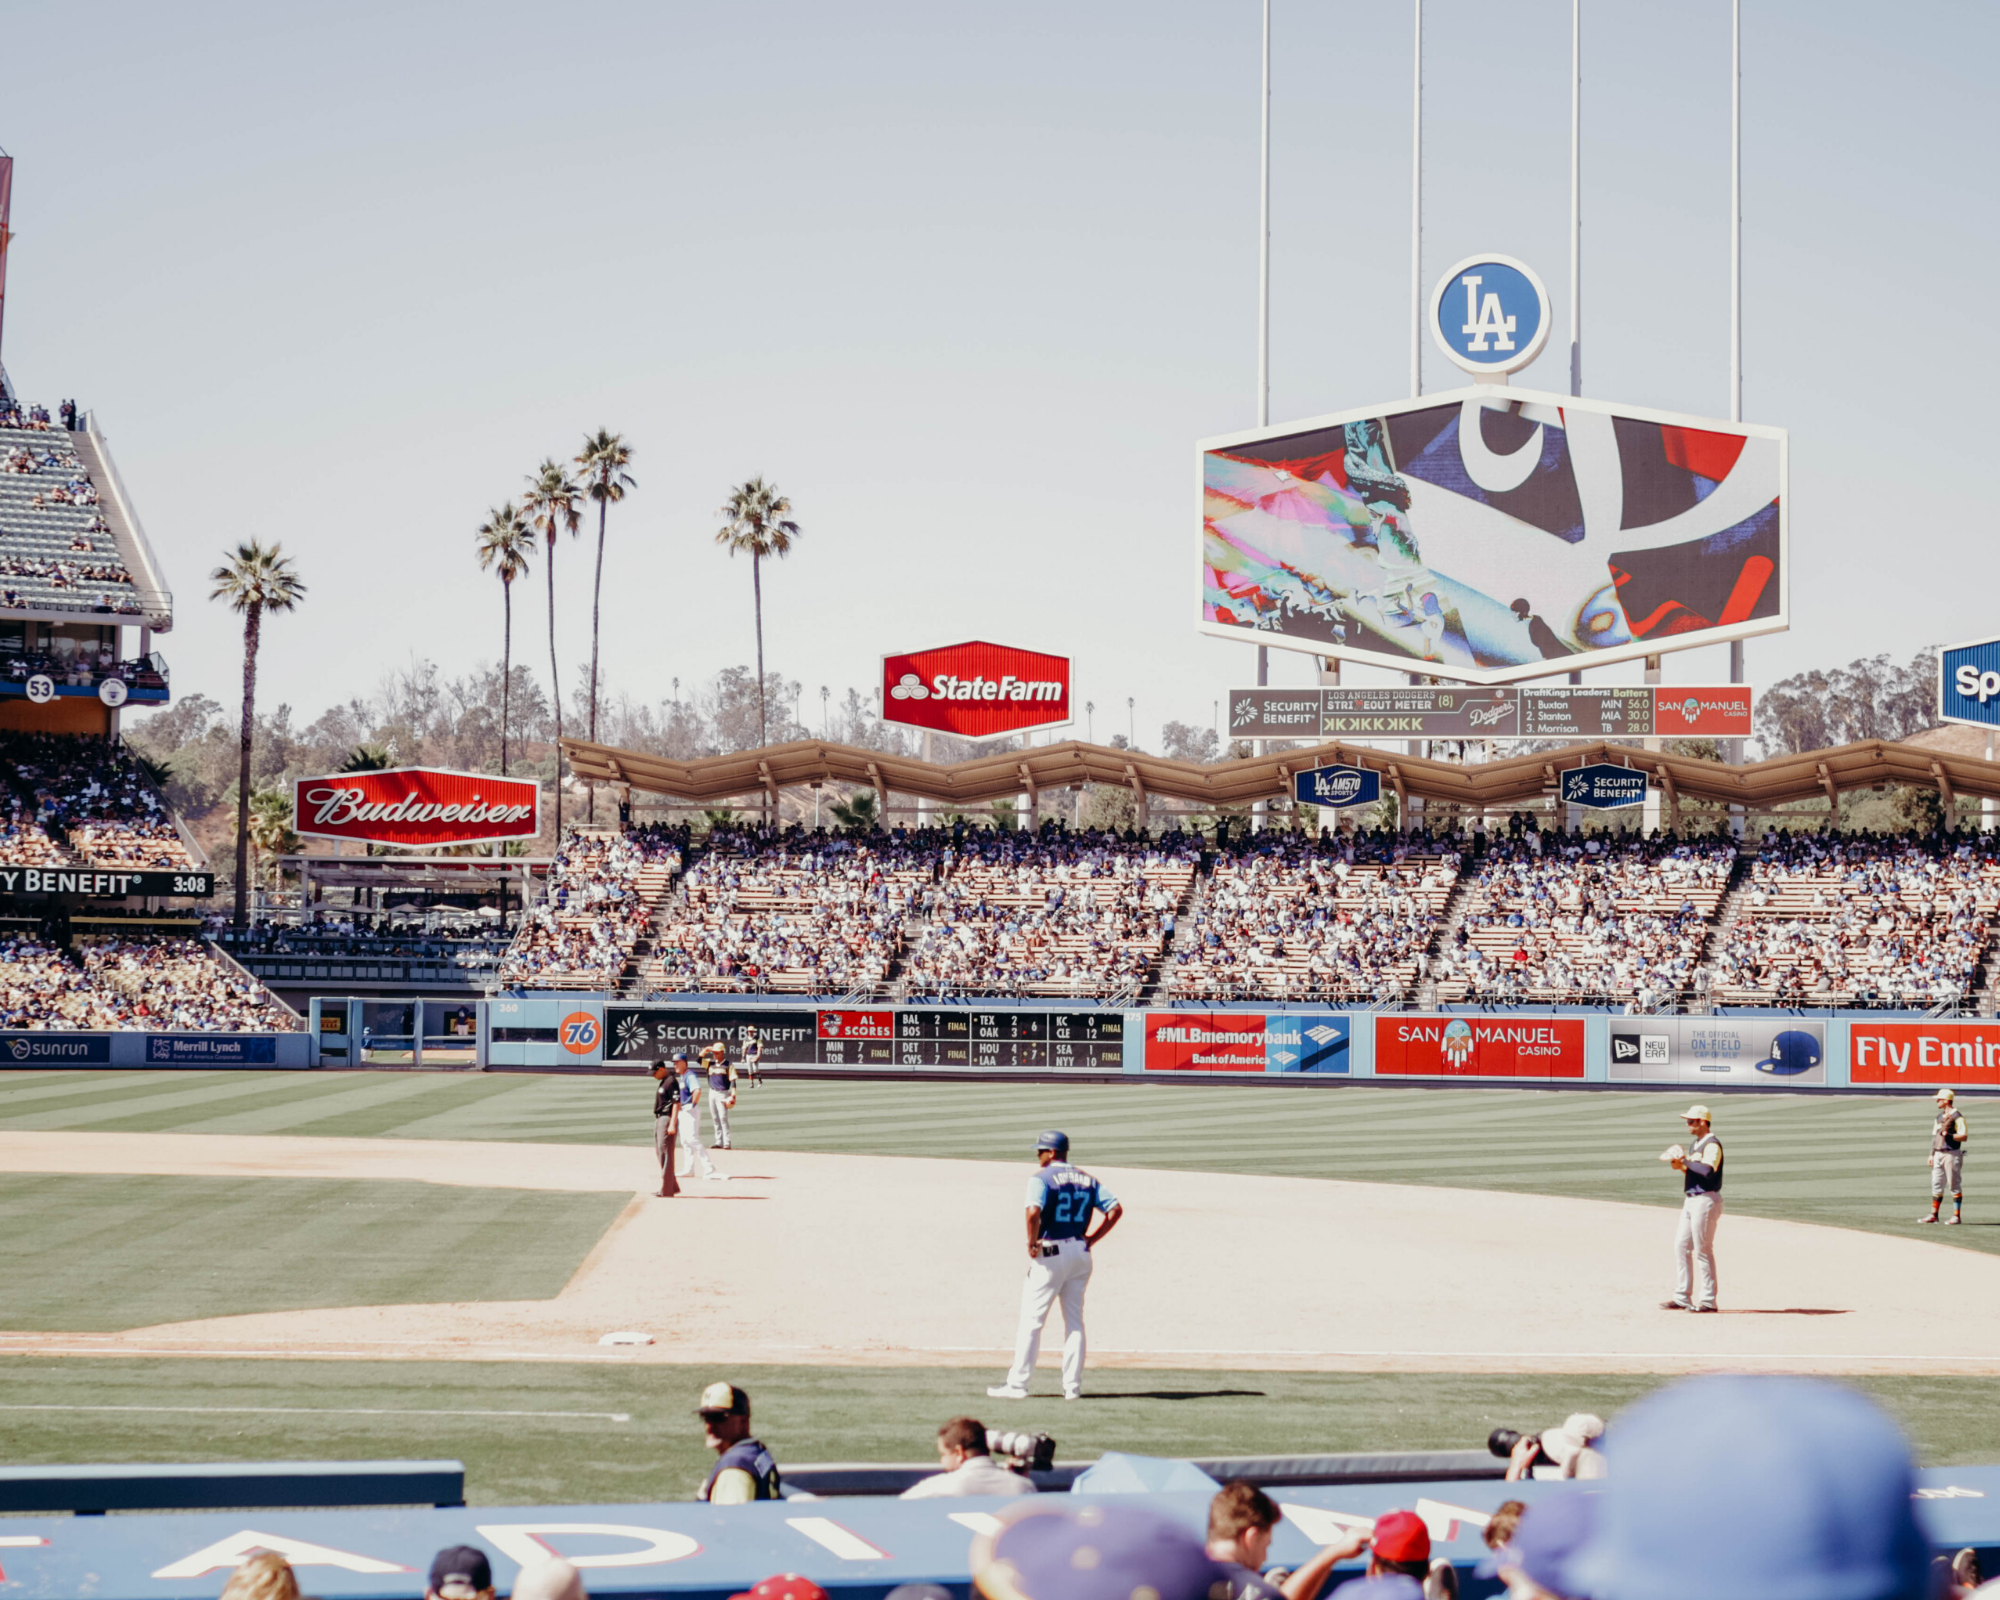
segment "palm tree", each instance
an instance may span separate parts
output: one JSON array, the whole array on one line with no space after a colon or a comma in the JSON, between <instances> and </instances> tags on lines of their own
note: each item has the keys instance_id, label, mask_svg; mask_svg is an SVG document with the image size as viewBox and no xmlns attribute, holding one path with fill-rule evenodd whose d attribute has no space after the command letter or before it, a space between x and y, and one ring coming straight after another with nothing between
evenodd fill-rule
<instances>
[{"instance_id":1,"label":"palm tree","mask_svg":"<svg viewBox=\"0 0 2000 1600\"><path fill-rule=\"evenodd\" d=\"M307 589L277 542L267 547L254 538L240 544L235 552L211 573L212 599L221 599L244 617L243 691L239 748L238 804L233 925L240 930L247 922L249 826L256 672L264 612L283 613L296 608Z\"/></svg>"},{"instance_id":2,"label":"palm tree","mask_svg":"<svg viewBox=\"0 0 2000 1600\"><path fill-rule=\"evenodd\" d=\"M250 838L257 851L269 858L297 851L300 842L293 830L293 798L286 788L280 786L259 791L251 800ZM279 869L273 873L272 889L280 886L283 872Z\"/></svg>"},{"instance_id":3,"label":"palm tree","mask_svg":"<svg viewBox=\"0 0 2000 1600\"><path fill-rule=\"evenodd\" d=\"M501 775L507 775L509 762L509 723L511 676L511 586L514 581L528 573L533 544L532 532L511 501L490 512L487 521L478 528L478 560L482 570L494 569L503 584L503 680Z\"/></svg>"},{"instance_id":4,"label":"palm tree","mask_svg":"<svg viewBox=\"0 0 2000 1600\"><path fill-rule=\"evenodd\" d=\"M792 505L774 486L757 477L735 488L719 514L728 520L715 539L732 553L749 553L752 557L756 639L760 745L768 743L761 605L761 560L767 557L782 558L802 535L799 525L791 519Z\"/></svg>"},{"instance_id":5,"label":"palm tree","mask_svg":"<svg viewBox=\"0 0 2000 1600\"><path fill-rule=\"evenodd\" d=\"M830 807L831 814L842 827L852 832L868 832L880 822L877 806L877 794L872 790L860 790L844 801L834 802Z\"/></svg>"},{"instance_id":6,"label":"palm tree","mask_svg":"<svg viewBox=\"0 0 2000 1600\"><path fill-rule=\"evenodd\" d=\"M546 458L531 476L522 504L532 528L543 536L546 542L552 689L556 728L555 821L556 839L560 845L562 822L562 752L563 724L555 637L554 554L559 532L566 531L574 537L579 531L581 520L581 490L562 465Z\"/></svg>"},{"instance_id":7,"label":"palm tree","mask_svg":"<svg viewBox=\"0 0 2000 1600\"><path fill-rule=\"evenodd\" d=\"M632 449L622 437L600 428L595 435L587 437L574 463L582 471L587 496L598 503L599 521L593 601L589 707L589 739L596 742L599 693L599 616L606 521L609 504L621 501L628 490L636 487L636 481L625 469L631 461ZM595 785L589 791L590 819L594 821Z\"/></svg>"}]
</instances>

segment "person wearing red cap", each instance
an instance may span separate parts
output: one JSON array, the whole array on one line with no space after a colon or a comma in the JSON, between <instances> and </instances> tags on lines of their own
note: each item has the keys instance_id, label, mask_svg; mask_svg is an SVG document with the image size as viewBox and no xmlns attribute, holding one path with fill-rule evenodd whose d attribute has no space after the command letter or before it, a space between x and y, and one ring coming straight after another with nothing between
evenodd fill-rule
<instances>
[{"instance_id":1,"label":"person wearing red cap","mask_svg":"<svg viewBox=\"0 0 2000 1600\"><path fill-rule=\"evenodd\" d=\"M1412 1511L1396 1510L1377 1518L1370 1533L1357 1532L1344 1544L1328 1547L1335 1561L1358 1555L1365 1546L1371 1553L1365 1576L1342 1584L1332 1592L1333 1600L1345 1595L1350 1600L1421 1600L1424 1580L1430 1570L1431 1544L1428 1526Z\"/></svg>"},{"instance_id":2,"label":"person wearing red cap","mask_svg":"<svg viewBox=\"0 0 2000 1600\"><path fill-rule=\"evenodd\" d=\"M745 1592L730 1596L728 1600L831 1600L826 1591L814 1581L801 1575L786 1572L761 1581Z\"/></svg>"}]
</instances>

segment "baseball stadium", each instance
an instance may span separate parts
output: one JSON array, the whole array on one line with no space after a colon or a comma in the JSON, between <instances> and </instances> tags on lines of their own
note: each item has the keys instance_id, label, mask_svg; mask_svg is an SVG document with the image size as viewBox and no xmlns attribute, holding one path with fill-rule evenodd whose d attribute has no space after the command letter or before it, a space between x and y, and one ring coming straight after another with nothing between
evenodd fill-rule
<instances>
[{"instance_id":1,"label":"baseball stadium","mask_svg":"<svg viewBox=\"0 0 2000 1600\"><path fill-rule=\"evenodd\" d=\"M1755 685L1745 642L1810 632L1816 546L1793 507L1827 495L1808 428L1743 418L1740 7L1730 14L1729 400L1719 416L1584 392L1580 302L1583 5L1569 7L1569 283L1504 253L1424 252L1424 0L1415 17L1408 393L1271 416L1272 26L1264 3L1256 426L1169 438L1180 520L1144 553L1180 584L1134 681L1199 651L1214 717L1097 739L1122 684L1083 648L1084 607L1016 630L977 594L991 554L938 542L931 603L865 628L880 678L845 711L766 670L765 601L815 518L759 476L731 489L714 542L751 571L757 665L614 698L599 662L606 588L673 587L622 533L665 456L600 428L477 526L478 604L505 606L499 667L448 684L424 661L373 702L288 633L324 569L375 562L320 539L143 522L97 409L59 394L86 383L115 411L120 367L42 277L16 277L23 386L0 370L0 1600L584 1600L1259 1600L2000 1596L2000 1321L2000 1210L1971 1154L2000 1077L2000 635ZM8 227L51 187L0 152L0 339L10 255L65 246ZM462 424L419 399L348 474ZM327 683L318 722L257 699L260 671ZM622 392L584 366L549 370L548 416ZM120 443L157 477L167 423L153 410ZM690 604L660 636L699 662L708 620ZM231 498L226 446L201 463Z\"/></svg>"}]
</instances>

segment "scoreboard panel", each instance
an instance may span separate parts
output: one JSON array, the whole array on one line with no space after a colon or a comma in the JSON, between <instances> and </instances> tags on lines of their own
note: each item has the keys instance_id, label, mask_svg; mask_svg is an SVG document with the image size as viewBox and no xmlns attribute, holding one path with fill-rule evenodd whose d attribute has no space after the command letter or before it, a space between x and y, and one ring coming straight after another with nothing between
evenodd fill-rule
<instances>
[{"instance_id":1,"label":"scoreboard panel","mask_svg":"<svg viewBox=\"0 0 2000 1600\"><path fill-rule=\"evenodd\" d=\"M766 1064L888 1069L1049 1070L1113 1073L1123 1070L1125 1017L1117 1011L884 1007L856 1008L612 1006L607 1011L612 1060L654 1060L686 1047L691 1055L712 1037L725 1037L735 1053L747 1024L758 1026Z\"/></svg>"}]
</instances>

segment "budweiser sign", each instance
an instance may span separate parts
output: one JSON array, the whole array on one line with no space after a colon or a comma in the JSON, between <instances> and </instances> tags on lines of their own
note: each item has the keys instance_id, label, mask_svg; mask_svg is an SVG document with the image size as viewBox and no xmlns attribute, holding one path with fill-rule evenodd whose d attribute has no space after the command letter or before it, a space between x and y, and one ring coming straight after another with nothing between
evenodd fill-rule
<instances>
[{"instance_id":1,"label":"budweiser sign","mask_svg":"<svg viewBox=\"0 0 2000 1600\"><path fill-rule=\"evenodd\" d=\"M974 738L985 738L1028 729L1061 725L1070 722L1070 658L979 642L883 657L882 714L886 721Z\"/></svg>"},{"instance_id":2,"label":"budweiser sign","mask_svg":"<svg viewBox=\"0 0 2000 1600\"><path fill-rule=\"evenodd\" d=\"M304 778L295 781L294 831L303 837L341 839L410 847L468 844L537 837L539 831L539 785L534 782L434 769L413 768Z\"/></svg>"}]
</instances>

